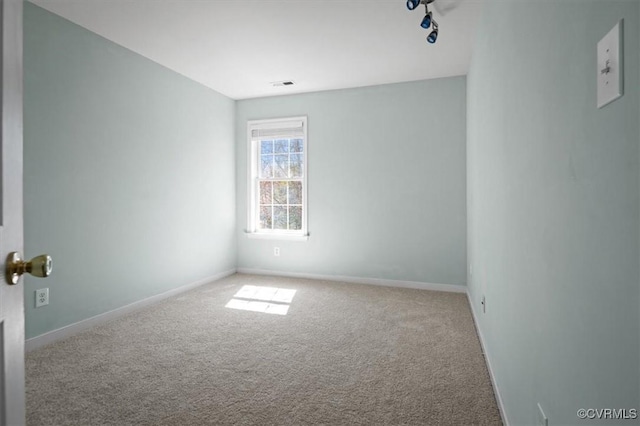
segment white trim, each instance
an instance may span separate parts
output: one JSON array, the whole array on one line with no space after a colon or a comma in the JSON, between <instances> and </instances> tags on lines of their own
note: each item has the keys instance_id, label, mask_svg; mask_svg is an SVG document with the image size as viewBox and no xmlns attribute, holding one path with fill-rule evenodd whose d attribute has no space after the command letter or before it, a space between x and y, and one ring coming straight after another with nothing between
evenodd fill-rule
<instances>
[{"instance_id":1,"label":"white trim","mask_svg":"<svg viewBox=\"0 0 640 426\"><path fill-rule=\"evenodd\" d=\"M509 426L509 423L505 408L497 382L495 378L491 364L490 358L488 354L483 335L479 326L479 323L473 303L472 298L469 291L467 291L467 297L470 307L476 330L481 346L491 381L501 417L502 421L505 426Z\"/></svg>"},{"instance_id":2,"label":"white trim","mask_svg":"<svg viewBox=\"0 0 640 426\"><path fill-rule=\"evenodd\" d=\"M237 273L244 274L290 277L332 281L374 285L392 287L439 291L459 293L466 293L467 289L465 285L442 284L395 280L372 278L330 275L313 274L279 271L245 268L237 268Z\"/></svg>"},{"instance_id":3,"label":"white trim","mask_svg":"<svg viewBox=\"0 0 640 426\"><path fill-rule=\"evenodd\" d=\"M270 119L250 120L249 122L253 127L258 127L262 129L296 129L304 127L306 123L306 116L298 116L296 117L285 118L279 119Z\"/></svg>"},{"instance_id":4,"label":"white trim","mask_svg":"<svg viewBox=\"0 0 640 426\"><path fill-rule=\"evenodd\" d=\"M302 182L302 230L293 234L298 236L297 240L304 241L308 235L308 212L309 208L308 197L308 160L309 154L308 131L308 122L307 116L292 117L275 119L253 120L247 120L247 228L250 234L256 233L258 197L259 197L256 187L256 183L258 168L258 143L259 137L253 138L253 131L262 128L292 128L301 124L302 135L294 136L303 140L303 176L300 178Z\"/></svg>"},{"instance_id":5,"label":"white trim","mask_svg":"<svg viewBox=\"0 0 640 426\"><path fill-rule=\"evenodd\" d=\"M310 235L301 235L278 233L266 233L250 232L246 232L247 237L250 239L261 239L272 240L295 241L307 241Z\"/></svg>"},{"instance_id":6,"label":"white trim","mask_svg":"<svg viewBox=\"0 0 640 426\"><path fill-rule=\"evenodd\" d=\"M235 273L236 269L231 269L180 287L169 290L160 294L149 297L95 316L74 323L29 339L25 341L25 351L27 352L62 339L67 338L78 333L138 310L161 301L168 298L193 289L200 286L219 280Z\"/></svg>"}]
</instances>

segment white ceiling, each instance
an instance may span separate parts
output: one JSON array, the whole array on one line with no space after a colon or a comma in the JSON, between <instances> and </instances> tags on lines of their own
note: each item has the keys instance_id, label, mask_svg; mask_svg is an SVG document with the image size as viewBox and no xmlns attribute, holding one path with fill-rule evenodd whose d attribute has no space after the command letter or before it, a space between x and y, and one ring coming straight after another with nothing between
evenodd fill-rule
<instances>
[{"instance_id":1,"label":"white ceiling","mask_svg":"<svg viewBox=\"0 0 640 426\"><path fill-rule=\"evenodd\" d=\"M433 13L440 26L439 38L435 46L425 42L428 31L419 26L424 14L424 6L408 11L403 0L36 0L31 1L100 35L234 99L239 99L401 82L467 74L473 37L482 6L481 0L460 0L459 7L442 16ZM273 87L270 82L292 80L296 85L285 87ZM443 3L451 0L435 0Z\"/></svg>"}]
</instances>

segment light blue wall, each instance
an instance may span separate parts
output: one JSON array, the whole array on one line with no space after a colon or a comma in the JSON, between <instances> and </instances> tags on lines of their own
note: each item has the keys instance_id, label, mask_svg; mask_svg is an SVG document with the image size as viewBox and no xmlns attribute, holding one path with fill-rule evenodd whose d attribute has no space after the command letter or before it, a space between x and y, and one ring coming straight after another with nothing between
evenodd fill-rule
<instances>
[{"instance_id":1,"label":"light blue wall","mask_svg":"<svg viewBox=\"0 0 640 426\"><path fill-rule=\"evenodd\" d=\"M466 81L464 76L410 83L239 101L236 112L238 267L251 269L451 284L465 284L466 242L465 111ZM308 115L309 161L309 240L305 242L266 241L249 239L244 234L247 218L247 120L273 118ZM281 249L281 257L272 256L275 245Z\"/></svg>"},{"instance_id":2,"label":"light blue wall","mask_svg":"<svg viewBox=\"0 0 640 426\"><path fill-rule=\"evenodd\" d=\"M25 123L24 160L25 248L27 257L46 252L54 257L54 274L47 280L26 278L26 335L31 337L236 267L235 220L234 102L221 95L36 6L25 3ZM50 305L34 310L34 289L50 287Z\"/></svg>"},{"instance_id":3,"label":"light blue wall","mask_svg":"<svg viewBox=\"0 0 640 426\"><path fill-rule=\"evenodd\" d=\"M490 0L481 21L468 80L468 210L469 260L474 270L468 281L474 307L479 313L481 295L487 295L487 314L480 314L480 327L510 423L515 425L536 424L536 403L541 402L551 424L590 424L576 418L578 408L639 408L640 395L638 378L639 364L639 138L639 39L638 1L570 1L543 2ZM602 109L596 109L596 44L620 18L624 18L625 96Z\"/></svg>"}]
</instances>

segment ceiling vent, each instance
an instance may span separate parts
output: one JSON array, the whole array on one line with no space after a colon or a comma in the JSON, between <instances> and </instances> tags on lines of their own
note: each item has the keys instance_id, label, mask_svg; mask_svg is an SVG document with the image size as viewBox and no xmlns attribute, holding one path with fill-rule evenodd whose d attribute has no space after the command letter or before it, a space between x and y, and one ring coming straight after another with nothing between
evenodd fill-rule
<instances>
[{"instance_id":1,"label":"ceiling vent","mask_svg":"<svg viewBox=\"0 0 640 426\"><path fill-rule=\"evenodd\" d=\"M271 83L273 87L279 87L295 85L293 81L290 81L286 80L288 81L283 81L273 82Z\"/></svg>"}]
</instances>

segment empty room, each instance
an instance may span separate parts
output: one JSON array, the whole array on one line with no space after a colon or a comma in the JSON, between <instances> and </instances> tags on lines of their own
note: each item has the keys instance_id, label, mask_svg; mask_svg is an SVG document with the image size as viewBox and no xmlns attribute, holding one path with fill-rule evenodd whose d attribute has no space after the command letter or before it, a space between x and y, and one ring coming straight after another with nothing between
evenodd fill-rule
<instances>
[{"instance_id":1,"label":"empty room","mask_svg":"<svg viewBox=\"0 0 640 426\"><path fill-rule=\"evenodd\" d=\"M639 425L640 395L640 0L331 0L0 0L2 98L0 237L5 276L0 288L1 356L0 425L587 425Z\"/></svg>"}]
</instances>

